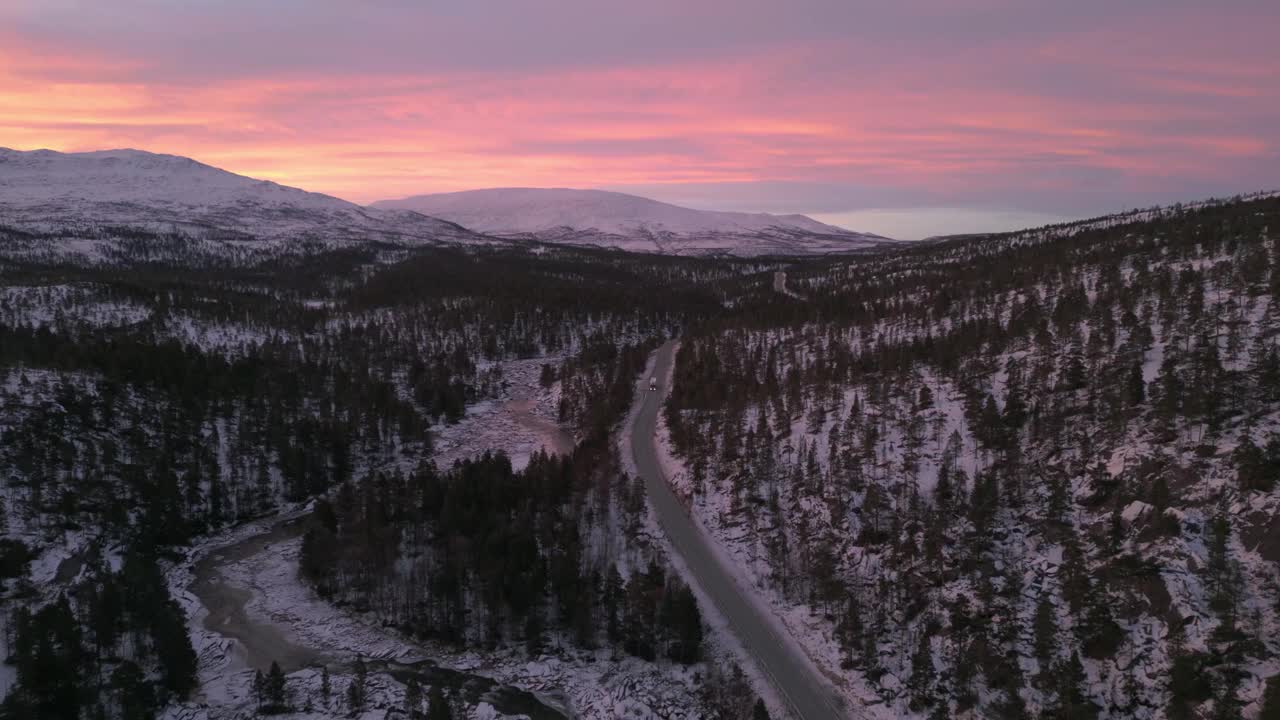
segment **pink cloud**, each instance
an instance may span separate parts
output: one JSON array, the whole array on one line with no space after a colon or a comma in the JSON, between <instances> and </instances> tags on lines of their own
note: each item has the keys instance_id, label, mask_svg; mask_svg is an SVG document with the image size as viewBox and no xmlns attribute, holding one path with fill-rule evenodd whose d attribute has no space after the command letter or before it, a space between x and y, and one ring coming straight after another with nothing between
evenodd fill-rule
<instances>
[{"instance_id":1,"label":"pink cloud","mask_svg":"<svg viewBox=\"0 0 1280 720\"><path fill-rule=\"evenodd\" d=\"M1157 22L1158 43L1123 26L1054 36L1012 34L1002 42L949 44L935 55L895 54L825 36L693 56L626 58L611 63L541 64L523 70L446 67L424 70L275 68L247 74L162 68L145 52L31 39L0 31L0 144L73 150L126 146L187 155L231 170L364 201L405 194L500 185L590 186L779 183L888 186L923 195L957 195L1037 188L1055 191L1102 177L1125 188L1162 188L1174 179L1205 184L1274 179L1259 160L1280 151L1280 105L1269 46L1238 47L1238 34L1195 33L1197 14L1182 12Z\"/></svg>"}]
</instances>

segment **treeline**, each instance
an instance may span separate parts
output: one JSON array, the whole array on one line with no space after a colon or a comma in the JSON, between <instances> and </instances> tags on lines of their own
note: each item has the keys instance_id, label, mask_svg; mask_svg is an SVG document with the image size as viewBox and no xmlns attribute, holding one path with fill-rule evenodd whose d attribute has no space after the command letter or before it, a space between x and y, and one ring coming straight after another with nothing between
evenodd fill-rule
<instances>
[{"instance_id":1,"label":"treeline","mask_svg":"<svg viewBox=\"0 0 1280 720\"><path fill-rule=\"evenodd\" d=\"M16 509L40 526L115 528L155 547L181 544L194 535L269 510L282 501L299 501L346 480L357 457L370 455L392 436L414 443L423 454L431 449L426 419L387 382L366 372L352 375L340 364L306 362L277 346L231 361L186 345L148 345L134 340L72 343L49 332L0 330L5 340L1 355L18 366L9 373L17 381L11 393L0 389L11 407L0 457L14 471L7 483Z\"/></svg>"},{"instance_id":2,"label":"treeline","mask_svg":"<svg viewBox=\"0 0 1280 720\"><path fill-rule=\"evenodd\" d=\"M301 571L323 596L373 611L412 635L468 646L522 642L532 656L542 652L551 630L582 648L613 647L649 660L661 656L685 663L697 662L701 653L701 618L691 591L653 561L624 581L616 566L602 559L596 514L609 512L609 498L594 493L614 491L596 468L583 467L574 459L538 453L524 470L516 473L503 455L462 462L443 474L427 464L408 477L373 475L339 488L332 502L321 501L302 543ZM634 526L644 505L638 488L623 486L622 504Z\"/></svg>"}]
</instances>

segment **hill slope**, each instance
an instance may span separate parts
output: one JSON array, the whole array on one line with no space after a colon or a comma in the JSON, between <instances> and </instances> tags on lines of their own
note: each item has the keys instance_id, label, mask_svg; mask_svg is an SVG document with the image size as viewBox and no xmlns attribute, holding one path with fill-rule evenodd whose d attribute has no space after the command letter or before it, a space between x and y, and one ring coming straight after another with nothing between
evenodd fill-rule
<instances>
[{"instance_id":1,"label":"hill slope","mask_svg":"<svg viewBox=\"0 0 1280 720\"><path fill-rule=\"evenodd\" d=\"M831 253L872 247L888 239L820 223L806 216L696 210L616 192L555 188L501 188L426 195L374 203L371 207L410 210L455 222L478 232L512 238L526 238L565 243L599 245L631 250L686 254L710 254Z\"/></svg>"},{"instance_id":2,"label":"hill slope","mask_svg":"<svg viewBox=\"0 0 1280 720\"><path fill-rule=\"evenodd\" d=\"M0 223L29 231L82 233L85 229L127 226L201 237L233 238L243 240L316 240L331 244L359 239L395 242L474 241L479 238L449 223L408 212L373 210L333 197L235 174L183 157L127 149L77 153L62 153L48 150L22 151L0 148Z\"/></svg>"},{"instance_id":3,"label":"hill slope","mask_svg":"<svg viewBox=\"0 0 1280 720\"><path fill-rule=\"evenodd\" d=\"M799 299L789 299L763 282L708 332L683 335L665 419L677 491L775 610L827 675L872 717L1105 718L1273 717L1280 695L1280 316L1274 299L1280 291L1279 199L1262 194L1248 199L1161 209L1142 217L927 244L846 262L797 265L786 274Z\"/></svg>"}]
</instances>

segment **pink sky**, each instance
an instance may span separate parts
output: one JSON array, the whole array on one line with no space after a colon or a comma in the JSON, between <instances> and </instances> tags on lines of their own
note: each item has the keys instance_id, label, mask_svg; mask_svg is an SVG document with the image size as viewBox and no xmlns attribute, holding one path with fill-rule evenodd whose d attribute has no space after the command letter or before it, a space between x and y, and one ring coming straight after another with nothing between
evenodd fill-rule
<instances>
[{"instance_id":1,"label":"pink sky","mask_svg":"<svg viewBox=\"0 0 1280 720\"><path fill-rule=\"evenodd\" d=\"M558 186L618 189L699 207L811 213L836 221L915 209L955 209L954 222L972 225L978 218L1088 215L1145 204L1280 186L1280 10L1271 3L1106 2L1056 3L1004 0L875 2L727 0L633 3L513 0L331 2L326 0L79 3L0 1L0 147L78 150L130 147L189 156L222 168L363 202L418 193L498 186Z\"/></svg>"}]
</instances>

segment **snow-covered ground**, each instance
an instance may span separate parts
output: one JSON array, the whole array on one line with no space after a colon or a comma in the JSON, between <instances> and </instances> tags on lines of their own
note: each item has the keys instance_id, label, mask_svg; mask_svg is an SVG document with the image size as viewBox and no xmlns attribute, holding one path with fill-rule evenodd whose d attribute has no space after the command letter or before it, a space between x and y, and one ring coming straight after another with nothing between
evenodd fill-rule
<instances>
[{"instance_id":1,"label":"snow-covered ground","mask_svg":"<svg viewBox=\"0 0 1280 720\"><path fill-rule=\"evenodd\" d=\"M0 288L0 324L12 327L45 328L59 329L83 324L92 327L116 327L132 325L144 321L152 315L151 308L136 302L105 300L98 296L91 285L47 285L43 286L12 286Z\"/></svg>"},{"instance_id":2,"label":"snow-covered ground","mask_svg":"<svg viewBox=\"0 0 1280 720\"><path fill-rule=\"evenodd\" d=\"M501 362L500 367L505 387L500 397L470 405L463 419L453 425L442 423L432 428L436 464L442 468L450 467L454 462L475 457L486 451L503 450L517 470L524 468L533 454L544 448L547 452L564 454L572 451L574 442L568 431L557 424L560 384L556 383L549 388L543 388L538 381L543 364L558 365L562 358L549 357Z\"/></svg>"},{"instance_id":3,"label":"snow-covered ground","mask_svg":"<svg viewBox=\"0 0 1280 720\"><path fill-rule=\"evenodd\" d=\"M171 590L188 611L193 643L198 652L201 690L191 701L170 707L165 716L171 720L215 720L249 716L253 707L250 689L254 668L270 663L255 640L253 650L221 631L222 624L207 622L213 611L192 588L200 589L201 576L216 572L219 581L241 593L246 622L250 627L268 627L280 634L277 645L294 660L282 659L296 707L312 706L312 711L295 713L292 717L315 718L347 716L335 697L326 709L321 692L319 664L328 667L335 695L351 681L355 657L363 658L370 670L368 711L362 717L383 718L388 709L404 707L404 686L395 674L415 668L452 678L475 676L531 693L545 705L568 716L586 719L695 717L702 667L648 663L629 657L616 657L606 650L584 651L553 641L547 653L531 658L522 651L508 648L490 652L460 651L433 643L422 643L381 625L370 615L357 614L324 601L297 578L301 539L287 524L304 511L300 508L214 537L193 549L187 560L169 573ZM472 718L502 718L503 693L497 686L476 699L456 690L455 699ZM201 564L223 556L226 563Z\"/></svg>"}]
</instances>

